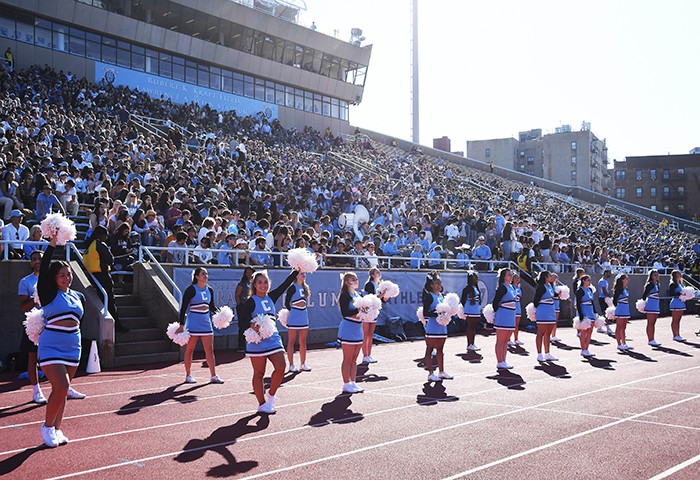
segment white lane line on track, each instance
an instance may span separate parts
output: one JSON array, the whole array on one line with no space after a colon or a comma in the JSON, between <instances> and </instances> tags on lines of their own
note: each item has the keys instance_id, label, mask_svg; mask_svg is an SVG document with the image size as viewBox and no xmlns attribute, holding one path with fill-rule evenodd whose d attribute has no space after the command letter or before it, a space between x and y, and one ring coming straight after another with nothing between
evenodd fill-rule
<instances>
[{"instance_id":1,"label":"white lane line on track","mask_svg":"<svg viewBox=\"0 0 700 480\"><path fill-rule=\"evenodd\" d=\"M459 425L447 427L438 431L442 431L478 422L540 407L546 405L598 392L597 390L583 393L533 406L520 408L515 410L470 421ZM142 462L179 455L185 451L180 450L179 451L133 460L132 462L109 465L81 472L76 472L55 478L67 478L92 473L122 466L131 463ZM311 464L360 452L412 439L414 437L397 439L383 444L368 447L355 451L336 455L330 458L314 460L305 464ZM261 438L304 430L313 427L309 425L305 425L291 429L238 439L237 442L250 441ZM672 372L653 377L635 380L624 384L616 385L600 389L601 392L623 386L699 368L700 366ZM367 417L414 407L422 405L417 402L409 405L368 413L362 416ZM97 438L102 438L120 434L153 429L162 426L154 426L141 429L78 439L77 441L91 440ZM186 451L188 452L230 445L236 442L223 442L219 444L209 445ZM468 396L481 394L493 391L500 391L503 387L499 386L494 388L476 392L469 392L459 395ZM323 399L316 399L282 406L289 407L302 404L331 400L336 397L330 397ZM212 418L219 418L254 413L254 410L226 415L222 415ZM640 365L641 363L635 360L618 364L618 366L627 365ZM531 384L555 379L558 377L548 377L529 382ZM0 455L17 453L25 450L20 449L12 452L1 452ZM338 423L350 421L356 417L341 419ZM278 473L278 470L257 475L262 476L273 473ZM579 373L593 372L597 369L589 369ZM426 432L415 437L431 434L435 432ZM193 421L178 422L178 424L193 423ZM671 354L661 354L658 359ZM463 403L471 403L465 400L459 401ZM294 466L286 469L298 468Z\"/></svg>"},{"instance_id":2,"label":"white lane line on track","mask_svg":"<svg viewBox=\"0 0 700 480\"><path fill-rule=\"evenodd\" d=\"M700 394L700 392L684 392L672 390L658 389L652 388L630 387L625 387L626 389L651 392L664 393L683 395L695 395Z\"/></svg>"},{"instance_id":3,"label":"white lane line on track","mask_svg":"<svg viewBox=\"0 0 700 480\"><path fill-rule=\"evenodd\" d=\"M671 475L700 461L700 455L691 458L663 472L662 472L655 476L650 478L650 480L660 480L668 477Z\"/></svg>"}]
</instances>

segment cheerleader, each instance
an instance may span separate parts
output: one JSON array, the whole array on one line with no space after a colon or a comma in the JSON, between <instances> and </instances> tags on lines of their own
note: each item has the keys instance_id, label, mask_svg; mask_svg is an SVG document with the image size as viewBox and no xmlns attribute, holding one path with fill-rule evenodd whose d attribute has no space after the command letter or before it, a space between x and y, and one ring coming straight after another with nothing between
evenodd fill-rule
<instances>
[{"instance_id":1,"label":"cheerleader","mask_svg":"<svg viewBox=\"0 0 700 480\"><path fill-rule=\"evenodd\" d=\"M289 309L289 314L287 322L288 335L287 352L287 357L289 361L289 372L295 373L299 371L312 371L306 364L306 357L307 347L306 342L309 325L307 303L310 296L310 290L308 285L305 281L306 277L306 273L299 273L294 282L287 290L285 298L285 308ZM297 333L299 338L299 349L301 365L298 369L294 364L294 352Z\"/></svg>"},{"instance_id":2,"label":"cheerleader","mask_svg":"<svg viewBox=\"0 0 700 480\"><path fill-rule=\"evenodd\" d=\"M475 344L476 329L480 319L482 311L481 306L481 298L480 291L478 287L478 274L474 270L467 273L467 284L464 288L461 295L461 302L464 307L464 311L466 318L467 326L466 331L468 343L467 351L476 351L480 350Z\"/></svg>"},{"instance_id":3,"label":"cheerleader","mask_svg":"<svg viewBox=\"0 0 700 480\"><path fill-rule=\"evenodd\" d=\"M596 317L593 305L593 291L591 287L591 279L589 275L584 274L578 281L579 288L575 291L576 303L576 308L581 322L588 320L590 323L589 327L585 329L577 329L580 333L579 337L581 349L581 354L585 359L594 356L588 349L590 345L591 337Z\"/></svg>"},{"instance_id":4,"label":"cheerleader","mask_svg":"<svg viewBox=\"0 0 700 480\"><path fill-rule=\"evenodd\" d=\"M443 302L442 287L442 282L438 272L433 270L426 275L426 280L422 296L423 315L427 322L425 328L426 351L424 361L426 368L429 372L428 379L429 382L438 382L444 379L452 379L453 377L444 371L444 358L443 349L447 336L447 325L440 325L437 321L437 314L436 310L438 303ZM432 354L435 349L439 371L439 375L435 375L433 371Z\"/></svg>"},{"instance_id":5,"label":"cheerleader","mask_svg":"<svg viewBox=\"0 0 700 480\"><path fill-rule=\"evenodd\" d=\"M378 361L372 357L371 354L373 343L373 337L376 326L376 319L373 321L369 321L363 322L363 342L362 347L363 359L363 363L375 363ZM381 273L379 269L374 267L369 270L369 278L364 287L365 294L377 294L377 288L381 280ZM386 300L383 296L377 295L384 303Z\"/></svg>"},{"instance_id":6,"label":"cheerleader","mask_svg":"<svg viewBox=\"0 0 700 480\"><path fill-rule=\"evenodd\" d=\"M560 314L560 300L559 295L555 291L554 298L554 304L556 321L554 323L552 327L551 336L549 340L551 344L561 341L556 335L557 326ZM552 280L551 281L553 287L564 285L558 280L558 274L552 271L551 276Z\"/></svg>"},{"instance_id":7,"label":"cheerleader","mask_svg":"<svg viewBox=\"0 0 700 480\"><path fill-rule=\"evenodd\" d=\"M618 345L617 349L622 352L631 350L634 348L627 345L625 336L626 326L630 318L629 299L629 293L627 288L630 280L626 274L621 274L616 277L613 290L613 303L615 307L616 328L615 337Z\"/></svg>"},{"instance_id":8,"label":"cheerleader","mask_svg":"<svg viewBox=\"0 0 700 480\"><path fill-rule=\"evenodd\" d=\"M556 324L555 297L554 288L552 284L554 277L547 270L540 272L537 281L537 286L534 297L533 303L536 308L536 321L537 325L536 346L538 354L537 358L538 362L556 361L559 360L549 353L551 333ZM544 343L544 356L541 352Z\"/></svg>"},{"instance_id":9,"label":"cheerleader","mask_svg":"<svg viewBox=\"0 0 700 480\"><path fill-rule=\"evenodd\" d=\"M208 272L204 267L197 267L193 272L192 284L186 288L183 294L179 319L180 326L175 333L181 333L184 329L188 330L191 336L186 346L184 362L186 375L184 383L191 384L198 382L191 376L191 367L195 348L200 337L205 353L205 357L211 375L210 382L216 384L225 383L215 373L215 358L213 350L213 328L211 318L215 309L213 289L207 284Z\"/></svg>"},{"instance_id":10,"label":"cheerleader","mask_svg":"<svg viewBox=\"0 0 700 480\"><path fill-rule=\"evenodd\" d=\"M354 301L361 297L357 290L359 283L357 275L351 271L343 274L339 302L342 317L338 332L338 340L341 345L343 356L341 367L341 372L343 380L343 392L350 393L360 393L364 390L356 384L357 366L356 362L363 343L362 320L358 317L359 311L354 305Z\"/></svg>"},{"instance_id":11,"label":"cheerleader","mask_svg":"<svg viewBox=\"0 0 700 480\"><path fill-rule=\"evenodd\" d=\"M494 326L496 330L496 342L495 351L497 359L497 369L509 369L514 368L505 361L507 352L508 343L512 333L516 325L516 289L511 285L513 275L511 270L505 268L498 271L498 286L492 304L495 313L494 320Z\"/></svg>"},{"instance_id":12,"label":"cheerleader","mask_svg":"<svg viewBox=\"0 0 700 480\"><path fill-rule=\"evenodd\" d=\"M600 312L604 313L608 307L607 298L613 299L610 291L609 280L612 276L612 270L606 269L598 282L598 297ZM610 320L606 319L606 328L604 331L602 327L597 328L598 333L605 333L610 336L614 336L614 333L610 327Z\"/></svg>"},{"instance_id":13,"label":"cheerleader","mask_svg":"<svg viewBox=\"0 0 700 480\"><path fill-rule=\"evenodd\" d=\"M508 346L521 346L525 343L518 338L519 332L519 324L521 319L521 315L522 309L520 300L522 296L522 290L520 285L521 279L519 274L513 272L512 280L512 284L515 289L516 294L515 321L515 328L513 334L513 341L508 341Z\"/></svg>"},{"instance_id":14,"label":"cheerleader","mask_svg":"<svg viewBox=\"0 0 700 480\"><path fill-rule=\"evenodd\" d=\"M45 328L40 334L37 353L38 363L48 379L52 388L46 408L45 421L40 428L42 438L45 445L52 448L68 443L68 438L62 433L61 426L68 392L79 363L81 351L80 323L82 322L85 309L85 299L82 293L69 289L73 278L70 265L63 261L51 262L57 240L54 234L41 260L37 285L39 300L42 306Z\"/></svg>"},{"instance_id":15,"label":"cheerleader","mask_svg":"<svg viewBox=\"0 0 700 480\"><path fill-rule=\"evenodd\" d=\"M659 275L657 270L654 269L649 272L642 298L646 303L644 310L647 318L647 324L646 331L648 339L648 345L655 347L662 345L655 340L655 324L658 318L660 312L659 293Z\"/></svg>"},{"instance_id":16,"label":"cheerleader","mask_svg":"<svg viewBox=\"0 0 700 480\"><path fill-rule=\"evenodd\" d=\"M285 352L279 332L273 326L273 334L257 343L246 341L246 356L250 358L253 369L252 387L259 405L258 412L268 414L276 413L276 393L282 382L286 366L284 352ZM241 307L241 316L243 321L250 325L253 330L258 331L259 326L251 321L258 315L270 315L276 319L277 314L275 303L295 280L299 272L295 269L278 287L270 292L270 281L266 271L259 271L253 275L250 296ZM267 402L264 396L264 379L267 359L273 364L274 369L271 378Z\"/></svg>"},{"instance_id":17,"label":"cheerleader","mask_svg":"<svg viewBox=\"0 0 700 480\"><path fill-rule=\"evenodd\" d=\"M680 335L680 322L685 309L685 302L679 298L683 288L682 281L682 276L681 272L677 270L673 270L671 274L671 282L669 285L668 293L671 298L670 307L672 315L671 328L673 336L673 340L679 342L684 342L686 339Z\"/></svg>"}]
</instances>

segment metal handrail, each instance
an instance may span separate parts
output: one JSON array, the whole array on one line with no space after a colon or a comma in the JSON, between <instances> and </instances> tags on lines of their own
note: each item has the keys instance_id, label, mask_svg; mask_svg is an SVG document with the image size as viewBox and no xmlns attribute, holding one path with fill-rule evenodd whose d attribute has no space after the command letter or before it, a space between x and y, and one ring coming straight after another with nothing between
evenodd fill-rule
<instances>
[{"instance_id":1,"label":"metal handrail","mask_svg":"<svg viewBox=\"0 0 700 480\"><path fill-rule=\"evenodd\" d=\"M155 257L149 249L155 247L145 247L141 246L139 249L139 261L143 263L144 254L151 260L153 264L159 272L168 282L173 288L173 292L177 294L177 300L179 304L182 300L182 292L172 279L163 268L159 261Z\"/></svg>"},{"instance_id":2,"label":"metal handrail","mask_svg":"<svg viewBox=\"0 0 700 480\"><path fill-rule=\"evenodd\" d=\"M49 243L45 241L13 240L0 240L0 245L10 245L14 244L31 245L41 245L45 247L49 245ZM3 260L9 260L9 248L3 248Z\"/></svg>"},{"instance_id":3,"label":"metal handrail","mask_svg":"<svg viewBox=\"0 0 700 480\"><path fill-rule=\"evenodd\" d=\"M532 263L533 267L537 266L539 270L546 270L557 273L561 273L563 268L567 267L573 270L580 267L585 269L589 268L601 270L596 273L602 273L602 271L607 269L614 273L624 273L647 274L651 270L659 270L653 267L631 265L605 266L605 267L595 264L587 264L569 263L567 264L551 262L537 262L533 261ZM587 271L586 273L592 273Z\"/></svg>"}]
</instances>

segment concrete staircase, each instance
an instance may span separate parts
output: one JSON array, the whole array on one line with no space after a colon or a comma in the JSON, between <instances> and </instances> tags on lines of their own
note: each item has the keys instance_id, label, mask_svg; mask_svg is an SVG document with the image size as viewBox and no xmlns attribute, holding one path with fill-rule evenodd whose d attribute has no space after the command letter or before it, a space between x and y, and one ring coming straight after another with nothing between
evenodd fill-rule
<instances>
[{"instance_id":1,"label":"concrete staircase","mask_svg":"<svg viewBox=\"0 0 700 480\"><path fill-rule=\"evenodd\" d=\"M116 304L118 308L120 319L124 326L131 330L126 333L116 332L114 365L117 367L129 365L137 365L153 363L178 363L180 354L179 348L168 339L163 329L157 327L155 320L150 317L147 308L138 294L132 293L133 283L115 283L114 289Z\"/></svg>"}]
</instances>

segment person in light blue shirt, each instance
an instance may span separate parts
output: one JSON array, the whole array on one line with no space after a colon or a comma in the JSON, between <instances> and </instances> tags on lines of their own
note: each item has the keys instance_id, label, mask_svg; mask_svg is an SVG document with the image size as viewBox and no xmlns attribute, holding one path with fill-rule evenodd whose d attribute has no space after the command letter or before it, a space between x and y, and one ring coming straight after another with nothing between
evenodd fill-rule
<instances>
[{"instance_id":1,"label":"person in light blue shirt","mask_svg":"<svg viewBox=\"0 0 700 480\"><path fill-rule=\"evenodd\" d=\"M232 266L235 265L234 257L230 254L234 250L236 239L236 235L230 232L225 238L225 240L219 248L221 250L226 250L217 253L217 263L220 265L228 265Z\"/></svg>"},{"instance_id":2,"label":"person in light blue shirt","mask_svg":"<svg viewBox=\"0 0 700 480\"><path fill-rule=\"evenodd\" d=\"M410 255L411 258L410 263L410 267L414 269L420 269L422 261L423 258L422 247L420 244L416 244L414 251Z\"/></svg>"},{"instance_id":3,"label":"person in light blue shirt","mask_svg":"<svg viewBox=\"0 0 700 480\"><path fill-rule=\"evenodd\" d=\"M53 211L59 211L65 215L65 211L57 197L52 193L52 189L50 185L46 184L37 196L36 203L36 219L40 221Z\"/></svg>"},{"instance_id":4,"label":"person in light blue shirt","mask_svg":"<svg viewBox=\"0 0 700 480\"><path fill-rule=\"evenodd\" d=\"M441 260L442 248L440 245L437 245L430 253L428 256L431 260L428 261L428 266L431 268L439 268L442 264Z\"/></svg>"},{"instance_id":5,"label":"person in light blue shirt","mask_svg":"<svg viewBox=\"0 0 700 480\"><path fill-rule=\"evenodd\" d=\"M484 236L480 236L477 240L477 246L473 249L472 254L472 258L475 262L474 261L477 270L486 270L488 266L488 262L485 260L490 260L492 256L491 249L486 245Z\"/></svg>"},{"instance_id":6,"label":"person in light blue shirt","mask_svg":"<svg viewBox=\"0 0 700 480\"><path fill-rule=\"evenodd\" d=\"M395 256L400 254L397 242L397 238L395 234L391 234L388 241L382 245L382 250L385 256Z\"/></svg>"}]
</instances>

